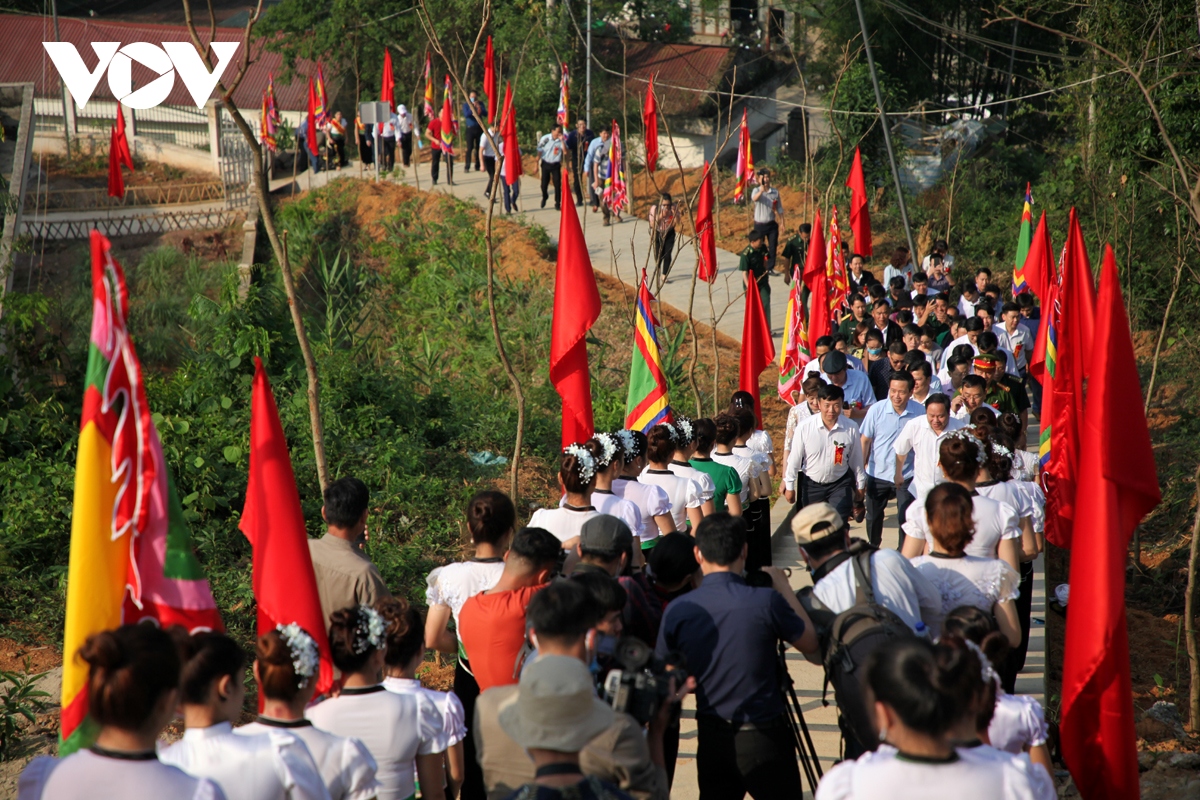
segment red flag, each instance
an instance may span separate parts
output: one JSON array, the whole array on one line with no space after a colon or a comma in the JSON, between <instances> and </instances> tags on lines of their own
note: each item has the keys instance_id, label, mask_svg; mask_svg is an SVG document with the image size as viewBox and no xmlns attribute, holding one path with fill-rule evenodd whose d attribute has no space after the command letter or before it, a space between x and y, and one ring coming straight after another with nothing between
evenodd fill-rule
<instances>
[{"instance_id":1,"label":"red flag","mask_svg":"<svg viewBox=\"0 0 1200 800\"><path fill-rule=\"evenodd\" d=\"M1053 253L1047 228L1045 211L1043 211L1030 244L1030 249L1022 268L1027 284L1040 301L1045 304L1050 285L1055 279Z\"/></svg>"},{"instance_id":2,"label":"red flag","mask_svg":"<svg viewBox=\"0 0 1200 800\"><path fill-rule=\"evenodd\" d=\"M385 48L385 53L383 64L380 101L388 103L390 110L394 112L396 109L396 105L394 97L394 78L392 62L390 55L390 51Z\"/></svg>"},{"instance_id":3,"label":"red flag","mask_svg":"<svg viewBox=\"0 0 1200 800\"><path fill-rule=\"evenodd\" d=\"M1072 552L1070 568L1071 602L1078 612L1068 616L1062 686L1061 742L1063 755L1082 797L1093 800L1138 798L1139 774L1134 726L1125 595L1126 550L1135 527L1161 500L1153 450L1144 414L1138 371L1112 247L1106 245L1091 350L1087 399L1083 422L1076 523L1079 534Z\"/></svg>"},{"instance_id":4,"label":"red flag","mask_svg":"<svg viewBox=\"0 0 1200 800\"><path fill-rule=\"evenodd\" d=\"M564 202L562 206L555 283L555 292L549 372L551 381L562 398L562 447L590 439L594 432L594 424L585 336L600 315L601 302L588 250L573 202ZM562 175L564 197L569 197L568 170L563 170Z\"/></svg>"},{"instance_id":5,"label":"red flag","mask_svg":"<svg viewBox=\"0 0 1200 800\"><path fill-rule=\"evenodd\" d=\"M519 179L523 171L519 150L518 138L512 92L510 83L506 83L506 93L503 108L501 129L504 164L504 180L511 186Z\"/></svg>"},{"instance_id":6,"label":"red flag","mask_svg":"<svg viewBox=\"0 0 1200 800\"><path fill-rule=\"evenodd\" d=\"M653 75L648 83L643 115L646 170L653 175L656 168L658 157L658 138L657 105L653 85Z\"/></svg>"},{"instance_id":7,"label":"red flag","mask_svg":"<svg viewBox=\"0 0 1200 800\"><path fill-rule=\"evenodd\" d=\"M440 116L441 132L441 148L446 155L454 156L453 137L457 130L453 114L451 102L451 89L450 76L446 74L444 85L444 101Z\"/></svg>"},{"instance_id":8,"label":"red flag","mask_svg":"<svg viewBox=\"0 0 1200 800\"><path fill-rule=\"evenodd\" d=\"M125 191L123 176L121 169L121 162L120 147L118 143L116 127L111 128L110 143L109 169L108 182L108 197L124 197Z\"/></svg>"},{"instance_id":9,"label":"red flag","mask_svg":"<svg viewBox=\"0 0 1200 800\"><path fill-rule=\"evenodd\" d=\"M713 217L715 203L710 166L707 162L700 187L697 208L696 227L699 238L699 253L698 278L711 284L717 279L716 244Z\"/></svg>"},{"instance_id":10,"label":"red flag","mask_svg":"<svg viewBox=\"0 0 1200 800\"><path fill-rule=\"evenodd\" d=\"M260 359L256 357L251 410L249 475L245 502L239 527L253 547L252 585L257 607L257 634L261 636L277 626L296 623L314 638L321 653L317 694L327 691L332 684L333 672L325 620L321 608L304 519L289 453L271 386Z\"/></svg>"},{"instance_id":11,"label":"red flag","mask_svg":"<svg viewBox=\"0 0 1200 800\"><path fill-rule=\"evenodd\" d=\"M817 290L812 279L819 275L824 277L827 273L826 249L822 222L819 209L814 212L814 219L803 272L802 279L811 292Z\"/></svg>"},{"instance_id":12,"label":"red flag","mask_svg":"<svg viewBox=\"0 0 1200 800\"><path fill-rule=\"evenodd\" d=\"M856 148L851 168L845 185L851 189L850 224L854 242L854 251L865 257L873 255L871 228L867 195L859 148Z\"/></svg>"},{"instance_id":13,"label":"red flag","mask_svg":"<svg viewBox=\"0 0 1200 800\"><path fill-rule=\"evenodd\" d=\"M756 419L762 424L759 379L761 372L775 360L775 351L773 341L764 311L756 280L751 276L747 282L746 299L739 370L739 390L750 392L754 399Z\"/></svg>"},{"instance_id":14,"label":"red flag","mask_svg":"<svg viewBox=\"0 0 1200 800\"><path fill-rule=\"evenodd\" d=\"M496 115L498 86L495 68L492 38L489 34L487 40L484 67L484 91L488 100L487 115L488 125L493 124Z\"/></svg>"},{"instance_id":15,"label":"red flag","mask_svg":"<svg viewBox=\"0 0 1200 800\"><path fill-rule=\"evenodd\" d=\"M837 312L836 318L840 319L842 307L848 299L849 289L848 278L841 247L842 240L838 220L838 210L836 204L832 208L829 230L829 251L826 272L828 279L828 303L830 314Z\"/></svg>"},{"instance_id":16,"label":"red flag","mask_svg":"<svg viewBox=\"0 0 1200 800\"><path fill-rule=\"evenodd\" d=\"M308 101L306 125L306 133L307 147L309 151L314 157L318 156L318 152L316 126L317 103L314 82L310 76L308 88Z\"/></svg>"},{"instance_id":17,"label":"red flag","mask_svg":"<svg viewBox=\"0 0 1200 800\"><path fill-rule=\"evenodd\" d=\"M134 170L134 165L128 141L125 118L119 101L117 107L115 128L118 151L118 155L121 163L132 171Z\"/></svg>"},{"instance_id":18,"label":"red flag","mask_svg":"<svg viewBox=\"0 0 1200 800\"><path fill-rule=\"evenodd\" d=\"M1068 232L1051 326L1057 334L1055 362L1052 371L1053 417L1051 421L1049 462L1045 479L1047 503L1046 518L1046 535L1051 542L1061 547L1071 547L1081 442L1080 431L1084 406L1084 381L1087 375L1094 332L1095 299L1092 274L1076 212L1072 207Z\"/></svg>"},{"instance_id":19,"label":"red flag","mask_svg":"<svg viewBox=\"0 0 1200 800\"><path fill-rule=\"evenodd\" d=\"M747 121L747 110L743 109L743 117L739 130L739 143L735 175L737 179L734 196L735 203L741 203L745 197L746 192L755 179L755 172L752 151L750 133Z\"/></svg>"}]
</instances>

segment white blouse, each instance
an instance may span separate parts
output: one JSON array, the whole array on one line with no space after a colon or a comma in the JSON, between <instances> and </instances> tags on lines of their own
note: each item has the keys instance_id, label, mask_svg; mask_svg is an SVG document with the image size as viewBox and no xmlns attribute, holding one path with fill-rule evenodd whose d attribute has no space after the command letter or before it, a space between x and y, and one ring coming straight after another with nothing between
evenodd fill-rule
<instances>
[{"instance_id":1,"label":"white blouse","mask_svg":"<svg viewBox=\"0 0 1200 800\"><path fill-rule=\"evenodd\" d=\"M1032 499L1017 486L1016 482L1015 481L990 483L976 485L976 491L981 495L1011 506L1017 511L1018 519L1033 518L1034 514Z\"/></svg>"},{"instance_id":2,"label":"white blouse","mask_svg":"<svg viewBox=\"0 0 1200 800\"><path fill-rule=\"evenodd\" d=\"M742 484L742 490L739 496L743 505L748 501L751 485L757 478L760 473L760 469L757 463L751 459L732 453L719 453L715 449L710 453L713 461L735 469L738 474Z\"/></svg>"},{"instance_id":3,"label":"white blouse","mask_svg":"<svg viewBox=\"0 0 1200 800\"><path fill-rule=\"evenodd\" d=\"M1050 781L1043 770L1039 770L1046 779L1040 784L1029 758L1001 754L1003 759L986 754L971 754L961 749L956 751L957 758L948 762L933 762L909 759L899 754L894 747L885 744L853 761L843 761L826 773L817 788L815 800L943 800L1053 800L1054 794L1046 795L1044 785Z\"/></svg>"},{"instance_id":4,"label":"white blouse","mask_svg":"<svg viewBox=\"0 0 1200 800\"><path fill-rule=\"evenodd\" d=\"M621 497L611 490L594 489L591 496L591 502L597 513L618 517L629 527L631 532L638 532L642 526L642 514L634 503ZM565 494L560 500L559 507L562 508L566 503Z\"/></svg>"},{"instance_id":5,"label":"white blouse","mask_svg":"<svg viewBox=\"0 0 1200 800\"><path fill-rule=\"evenodd\" d=\"M377 800L406 800L415 793L415 756L441 752L443 720L413 697L387 692L382 684L360 689L344 689L339 696L325 700L309 708L305 714L317 727L341 736L357 738L366 746L378 765L376 776L381 785Z\"/></svg>"},{"instance_id":6,"label":"white blouse","mask_svg":"<svg viewBox=\"0 0 1200 800\"><path fill-rule=\"evenodd\" d=\"M375 777L377 765L364 745L356 739L343 737L318 729L307 719L285 722L260 718L259 720L234 729L234 733L241 736L268 735L274 732L288 733L305 743L333 800L369 800L378 794L379 784Z\"/></svg>"},{"instance_id":7,"label":"white blouse","mask_svg":"<svg viewBox=\"0 0 1200 800\"><path fill-rule=\"evenodd\" d=\"M647 469L639 476L638 481L645 484L658 486L666 492L671 504L671 513L677 530L684 531L687 520L687 508L700 508L702 501L700 495L700 488L695 481L681 477L668 470Z\"/></svg>"},{"instance_id":8,"label":"white blouse","mask_svg":"<svg viewBox=\"0 0 1200 800\"><path fill-rule=\"evenodd\" d=\"M619 476L613 481L612 488L614 494L635 504L640 511L642 523L640 531L635 531L642 542L654 541L661 534L654 517L671 513L671 502L666 492L661 487L643 483L633 477Z\"/></svg>"},{"instance_id":9,"label":"white blouse","mask_svg":"<svg viewBox=\"0 0 1200 800\"><path fill-rule=\"evenodd\" d=\"M465 712L460 700L454 692L442 692L424 687L419 680L388 677L383 682L385 689L396 694L411 695L417 698L420 703L430 705L435 713L441 717L444 726L442 731L444 750L466 739Z\"/></svg>"},{"instance_id":10,"label":"white blouse","mask_svg":"<svg viewBox=\"0 0 1200 800\"><path fill-rule=\"evenodd\" d=\"M235 735L229 722L223 722L204 728L188 728L181 740L158 751L160 762L176 766L193 776L209 778L221 786L227 800L328 800L329 794L315 761L302 741L286 732L276 731L257 736Z\"/></svg>"},{"instance_id":11,"label":"white blouse","mask_svg":"<svg viewBox=\"0 0 1200 800\"><path fill-rule=\"evenodd\" d=\"M460 610L470 597L492 588L497 584L502 574L504 565L501 559L494 561L469 561L452 563L432 570L427 579L426 599L428 607L444 604L450 608L457 630Z\"/></svg>"},{"instance_id":12,"label":"white blouse","mask_svg":"<svg viewBox=\"0 0 1200 800\"><path fill-rule=\"evenodd\" d=\"M1040 460L1038 454L1027 450L1015 450L1014 455L1013 477L1025 481L1037 481L1040 470Z\"/></svg>"},{"instance_id":13,"label":"white blouse","mask_svg":"<svg viewBox=\"0 0 1200 800\"><path fill-rule=\"evenodd\" d=\"M995 710L988 729L988 736L990 743L994 748L1010 753L1018 754L1024 752L1026 748L1044 745L1048 739L1048 729L1042 706L1035 698L1025 695L1011 695L999 690Z\"/></svg>"},{"instance_id":14,"label":"white blouse","mask_svg":"<svg viewBox=\"0 0 1200 800\"><path fill-rule=\"evenodd\" d=\"M925 619L931 634L935 638L940 635L941 624L946 615L962 606L972 606L991 614L996 603L1016 599L1020 592L1020 575L1007 562L1000 559L979 557L968 555L957 558L922 556L912 559L912 563L933 585L942 596L942 615L934 619Z\"/></svg>"},{"instance_id":15,"label":"white blouse","mask_svg":"<svg viewBox=\"0 0 1200 800\"><path fill-rule=\"evenodd\" d=\"M695 468L689 463L682 463L672 460L668 466L669 470L676 475L694 481L698 486L700 491L699 495L702 503L711 501L715 494L715 485L710 475Z\"/></svg>"},{"instance_id":16,"label":"white blouse","mask_svg":"<svg viewBox=\"0 0 1200 800\"><path fill-rule=\"evenodd\" d=\"M587 510L578 510L571 508L562 507L550 509L543 508L536 510L528 522L529 527L540 527L552 533L563 543L579 536L583 523L592 517L597 516L599 512L593 506Z\"/></svg>"},{"instance_id":17,"label":"white blouse","mask_svg":"<svg viewBox=\"0 0 1200 800\"><path fill-rule=\"evenodd\" d=\"M756 429L747 440L746 446L759 453L769 455L773 453L773 445L770 434L765 429Z\"/></svg>"},{"instance_id":18,"label":"white blouse","mask_svg":"<svg viewBox=\"0 0 1200 800\"><path fill-rule=\"evenodd\" d=\"M972 498L974 507L973 518L976 533L965 548L967 555L985 558L997 558L998 547L1002 539L1019 539L1021 535L1016 508L976 493ZM914 507L910 506L903 529L907 536L924 541L929 540L927 520L924 504Z\"/></svg>"},{"instance_id":19,"label":"white blouse","mask_svg":"<svg viewBox=\"0 0 1200 800\"><path fill-rule=\"evenodd\" d=\"M162 763L157 759L131 760L100 755L89 750L80 750L62 759L46 756L34 758L20 774L17 793L18 800L157 800L162 797L179 800L227 800L221 789L212 779L194 777L175 766Z\"/></svg>"}]
</instances>

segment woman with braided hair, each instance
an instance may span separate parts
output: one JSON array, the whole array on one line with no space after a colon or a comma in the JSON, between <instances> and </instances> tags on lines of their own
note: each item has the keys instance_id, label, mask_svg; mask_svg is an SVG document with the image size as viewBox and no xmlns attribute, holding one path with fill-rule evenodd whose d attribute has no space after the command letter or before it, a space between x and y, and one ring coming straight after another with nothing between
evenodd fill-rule
<instances>
[{"instance_id":1,"label":"woman with braided hair","mask_svg":"<svg viewBox=\"0 0 1200 800\"><path fill-rule=\"evenodd\" d=\"M613 480L612 489L615 495L634 503L638 507L642 520L641 529L634 532L639 536L641 550L651 549L658 538L676 530L669 497L661 487L641 482L638 478L647 465L647 437L641 431L621 430L614 433L621 445L623 458L623 469Z\"/></svg>"}]
</instances>

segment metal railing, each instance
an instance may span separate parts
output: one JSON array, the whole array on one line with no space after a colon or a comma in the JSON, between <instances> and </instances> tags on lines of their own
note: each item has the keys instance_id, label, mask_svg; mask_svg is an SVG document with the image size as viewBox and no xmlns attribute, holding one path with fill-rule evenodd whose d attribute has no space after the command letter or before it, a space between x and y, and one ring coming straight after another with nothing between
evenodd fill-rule
<instances>
[{"instance_id":1,"label":"metal railing","mask_svg":"<svg viewBox=\"0 0 1200 800\"><path fill-rule=\"evenodd\" d=\"M160 184L126 187L125 197L117 198L108 196L107 189L91 188L46 191L46 187L40 192L26 192L25 207L27 211L56 211L164 205L224 200L224 190L220 180L194 183Z\"/></svg>"},{"instance_id":2,"label":"metal railing","mask_svg":"<svg viewBox=\"0 0 1200 800\"><path fill-rule=\"evenodd\" d=\"M171 231L195 229L209 230L226 228L244 220L246 214L221 210L161 212L132 216L98 218L89 220L41 220L26 218L23 222L24 234L35 239L88 239L93 228L110 237L147 234L159 234Z\"/></svg>"},{"instance_id":3,"label":"metal railing","mask_svg":"<svg viewBox=\"0 0 1200 800\"><path fill-rule=\"evenodd\" d=\"M133 110L133 133L140 137L167 144L207 151L211 150L207 112L193 107L159 106L154 108ZM83 136L97 136L104 140L115 120L116 102L93 99L85 107L75 109L76 131ZM50 135L61 134L63 127L62 103L60 98L35 98L35 129L38 133Z\"/></svg>"}]
</instances>

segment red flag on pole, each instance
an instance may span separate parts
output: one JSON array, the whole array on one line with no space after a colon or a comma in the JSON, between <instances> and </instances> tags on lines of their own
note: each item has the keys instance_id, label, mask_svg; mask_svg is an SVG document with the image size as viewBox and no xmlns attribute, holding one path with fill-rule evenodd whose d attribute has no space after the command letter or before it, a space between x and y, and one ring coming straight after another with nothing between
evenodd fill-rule
<instances>
[{"instance_id":1,"label":"red flag on pole","mask_svg":"<svg viewBox=\"0 0 1200 800\"><path fill-rule=\"evenodd\" d=\"M873 255L872 239L868 200L861 160L860 149L856 147L849 175L845 185L851 189L850 224L854 242L854 251L865 257Z\"/></svg>"},{"instance_id":2,"label":"red flag on pole","mask_svg":"<svg viewBox=\"0 0 1200 800\"><path fill-rule=\"evenodd\" d=\"M814 216L802 279L811 292L816 291L813 278L819 275L825 277L827 265L825 241L823 227L819 209L814 212Z\"/></svg>"},{"instance_id":3,"label":"red flag on pole","mask_svg":"<svg viewBox=\"0 0 1200 800\"><path fill-rule=\"evenodd\" d=\"M454 156L453 137L457 130L451 103L451 87L450 76L446 74L444 84L444 101L440 116L441 136L441 149L448 156Z\"/></svg>"},{"instance_id":4,"label":"red flag on pole","mask_svg":"<svg viewBox=\"0 0 1200 800\"><path fill-rule=\"evenodd\" d=\"M322 693L332 685L333 673L330 648L308 544L304 518L288 449L271 386L260 359L256 357L252 395L249 475L245 502L239 527L253 547L253 590L257 606L257 632L260 636L280 625L297 624L316 641L321 656L316 693Z\"/></svg>"},{"instance_id":5,"label":"red flag on pole","mask_svg":"<svg viewBox=\"0 0 1200 800\"><path fill-rule=\"evenodd\" d=\"M555 283L555 292L549 372L551 381L562 399L562 447L590 439L594 432L594 424L585 336L600 315L601 302L587 246L573 202L564 202L562 206ZM564 197L569 197L569 171L563 170L562 177Z\"/></svg>"},{"instance_id":6,"label":"red flag on pole","mask_svg":"<svg viewBox=\"0 0 1200 800\"><path fill-rule=\"evenodd\" d=\"M126 129L126 123L121 105L118 101L117 106L115 126L117 139L118 155L121 163L132 171L134 171L134 165L128 140Z\"/></svg>"},{"instance_id":7,"label":"red flag on pole","mask_svg":"<svg viewBox=\"0 0 1200 800\"><path fill-rule=\"evenodd\" d=\"M658 141L657 104L653 84L653 75L648 82L643 114L646 170L653 175L656 168L659 148Z\"/></svg>"},{"instance_id":8,"label":"red flag on pole","mask_svg":"<svg viewBox=\"0 0 1200 800\"><path fill-rule=\"evenodd\" d=\"M741 203L745 197L747 190L753 183L755 176L750 134L748 124L747 110L743 109L743 117L739 130L739 141L735 176L737 180L734 196L735 203Z\"/></svg>"},{"instance_id":9,"label":"red flag on pole","mask_svg":"<svg viewBox=\"0 0 1200 800\"><path fill-rule=\"evenodd\" d=\"M1055 346L1056 357L1052 369L1053 416L1051 420L1049 462L1044 480L1046 487L1046 537L1059 547L1070 547L1076 510L1075 502L1081 442L1080 431L1084 407L1084 381L1087 377L1094 332L1095 298L1092 273L1076 212L1072 207L1051 325L1057 335Z\"/></svg>"},{"instance_id":10,"label":"red flag on pole","mask_svg":"<svg viewBox=\"0 0 1200 800\"><path fill-rule=\"evenodd\" d=\"M1068 615L1063 672L1061 740L1064 758L1082 797L1094 800L1138 798L1139 783L1125 598L1125 575L1128 547L1134 528L1161 500L1153 451L1144 412L1138 371L1112 247L1106 244L1094 327L1095 339L1087 342L1091 350L1086 408L1081 428L1082 442L1076 506L1076 536L1070 563L1071 604L1082 612Z\"/></svg>"},{"instance_id":11,"label":"red flag on pole","mask_svg":"<svg viewBox=\"0 0 1200 800\"><path fill-rule=\"evenodd\" d=\"M121 169L121 159L116 128L111 128L108 185L108 197L124 197L125 191L123 176Z\"/></svg>"},{"instance_id":12,"label":"red flag on pole","mask_svg":"<svg viewBox=\"0 0 1200 800\"><path fill-rule=\"evenodd\" d=\"M696 228L699 238L699 251L698 278L711 284L716 281L717 273L715 231L713 217L715 202L710 165L706 163L700 188L697 206Z\"/></svg>"},{"instance_id":13,"label":"red flag on pole","mask_svg":"<svg viewBox=\"0 0 1200 800\"><path fill-rule=\"evenodd\" d=\"M1046 223L1046 213L1043 211L1030 244L1030 248L1022 268L1027 284L1040 301L1045 304L1050 285L1055 279L1053 253Z\"/></svg>"},{"instance_id":14,"label":"red flag on pole","mask_svg":"<svg viewBox=\"0 0 1200 800\"><path fill-rule=\"evenodd\" d=\"M306 132L307 148L314 157L318 156L318 152L316 128L317 103L314 82L310 76L308 87L308 100L306 126Z\"/></svg>"},{"instance_id":15,"label":"red flag on pole","mask_svg":"<svg viewBox=\"0 0 1200 800\"><path fill-rule=\"evenodd\" d=\"M506 93L503 107L501 131L504 163L504 171L503 178L511 187L520 177L523 170L520 157L517 131L511 84L506 82Z\"/></svg>"},{"instance_id":16,"label":"red flag on pole","mask_svg":"<svg viewBox=\"0 0 1200 800\"><path fill-rule=\"evenodd\" d=\"M810 300L811 308L808 331L810 353L816 353L816 339L829 334L831 326L829 311L829 292L827 270L827 252L819 209L815 211L804 271L802 279L811 292Z\"/></svg>"},{"instance_id":17,"label":"red flag on pole","mask_svg":"<svg viewBox=\"0 0 1200 800\"><path fill-rule=\"evenodd\" d=\"M488 99L487 115L488 125L493 124L496 115L498 86L494 60L492 37L489 35L487 39L484 68L484 91Z\"/></svg>"},{"instance_id":18,"label":"red flag on pole","mask_svg":"<svg viewBox=\"0 0 1200 800\"><path fill-rule=\"evenodd\" d=\"M753 396L756 417L760 425L762 420L759 379L761 372L775 360L775 351L773 341L764 311L756 280L751 276L746 285L746 300L739 370L739 389L748 392Z\"/></svg>"}]
</instances>

